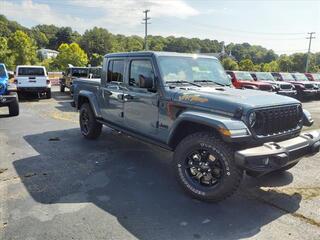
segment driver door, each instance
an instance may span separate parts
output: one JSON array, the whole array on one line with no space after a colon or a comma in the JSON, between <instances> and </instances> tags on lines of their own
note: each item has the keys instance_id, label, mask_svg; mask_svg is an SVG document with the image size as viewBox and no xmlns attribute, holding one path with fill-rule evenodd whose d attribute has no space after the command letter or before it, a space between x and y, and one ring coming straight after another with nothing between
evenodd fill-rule
<instances>
[{"instance_id":1,"label":"driver door","mask_svg":"<svg viewBox=\"0 0 320 240\"><path fill-rule=\"evenodd\" d=\"M155 87L155 76L153 64L151 59L147 58L143 58L139 59L132 59L129 64L129 78L126 90L124 92L124 122L128 128L134 131L142 133L145 135L151 136L156 135L157 131L158 113L158 104L159 94ZM153 80L153 88L146 89L140 82L147 78Z\"/></svg>"}]
</instances>

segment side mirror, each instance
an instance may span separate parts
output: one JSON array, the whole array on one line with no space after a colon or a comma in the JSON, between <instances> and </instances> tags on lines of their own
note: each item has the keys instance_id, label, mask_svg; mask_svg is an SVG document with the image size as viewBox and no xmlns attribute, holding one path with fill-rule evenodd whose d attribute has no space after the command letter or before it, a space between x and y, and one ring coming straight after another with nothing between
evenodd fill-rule
<instances>
[{"instance_id":1,"label":"side mirror","mask_svg":"<svg viewBox=\"0 0 320 240\"><path fill-rule=\"evenodd\" d=\"M139 84L140 88L144 88L150 90L154 89L154 79L150 77L145 77L144 75L140 74L139 77Z\"/></svg>"}]
</instances>

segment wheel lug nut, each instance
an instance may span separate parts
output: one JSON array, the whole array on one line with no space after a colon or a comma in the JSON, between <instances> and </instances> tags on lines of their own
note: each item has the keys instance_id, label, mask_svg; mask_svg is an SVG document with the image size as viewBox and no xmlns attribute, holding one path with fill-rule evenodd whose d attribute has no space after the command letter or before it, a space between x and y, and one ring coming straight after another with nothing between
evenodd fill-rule
<instances>
[{"instance_id":1,"label":"wheel lug nut","mask_svg":"<svg viewBox=\"0 0 320 240\"><path fill-rule=\"evenodd\" d=\"M211 172L211 169L208 169L208 172Z\"/></svg>"},{"instance_id":2,"label":"wheel lug nut","mask_svg":"<svg viewBox=\"0 0 320 240\"><path fill-rule=\"evenodd\" d=\"M200 171L202 169L199 168L196 170Z\"/></svg>"}]
</instances>

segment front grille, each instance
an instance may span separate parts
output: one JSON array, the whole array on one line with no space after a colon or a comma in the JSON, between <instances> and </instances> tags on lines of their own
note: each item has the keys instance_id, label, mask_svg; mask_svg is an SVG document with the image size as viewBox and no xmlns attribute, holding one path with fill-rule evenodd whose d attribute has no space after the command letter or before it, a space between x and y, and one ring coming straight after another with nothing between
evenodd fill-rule
<instances>
[{"instance_id":1,"label":"front grille","mask_svg":"<svg viewBox=\"0 0 320 240\"><path fill-rule=\"evenodd\" d=\"M281 84L280 87L282 89L289 90L287 89L292 89L292 86L289 84Z\"/></svg>"},{"instance_id":2,"label":"front grille","mask_svg":"<svg viewBox=\"0 0 320 240\"><path fill-rule=\"evenodd\" d=\"M289 106L264 109L260 109L255 111L256 115L256 123L252 129L254 133L258 136L264 137L272 135L276 135L285 133L290 132L296 130L300 127L302 120L303 113L301 105L293 105Z\"/></svg>"},{"instance_id":3,"label":"front grille","mask_svg":"<svg viewBox=\"0 0 320 240\"><path fill-rule=\"evenodd\" d=\"M305 88L308 89L313 89L314 87L314 85L312 84L304 84Z\"/></svg>"},{"instance_id":4,"label":"front grille","mask_svg":"<svg viewBox=\"0 0 320 240\"><path fill-rule=\"evenodd\" d=\"M262 85L258 88L260 88L260 90L267 91L271 91L272 90L272 86L270 85L271 86L267 85Z\"/></svg>"}]
</instances>

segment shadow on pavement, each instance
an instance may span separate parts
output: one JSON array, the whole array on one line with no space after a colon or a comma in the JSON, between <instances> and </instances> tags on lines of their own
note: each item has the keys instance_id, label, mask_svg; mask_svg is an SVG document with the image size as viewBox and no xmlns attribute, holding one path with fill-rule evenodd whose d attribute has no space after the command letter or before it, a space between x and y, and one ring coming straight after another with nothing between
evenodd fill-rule
<instances>
[{"instance_id":1,"label":"shadow on pavement","mask_svg":"<svg viewBox=\"0 0 320 240\"><path fill-rule=\"evenodd\" d=\"M57 203L64 203L69 204L91 202L101 209L113 215L124 228L139 239L236 239L254 236L259 233L262 227L282 216L288 212L267 205L254 196L260 196L260 185L264 185L264 179L255 180L246 176L240 191L232 197L218 204L210 204L195 200L184 194L176 182L171 169L171 153L150 145L119 134L106 128L100 139L96 141L89 141L82 138L78 129L69 129L69 130L45 132L40 134L24 136L27 143L38 152L38 155L15 161L14 166L28 192L36 202L50 206ZM273 181L265 184L275 186L278 179L282 185L292 181L292 175L285 174L279 177L272 177ZM295 212L299 207L301 197L297 196L288 203L291 212ZM291 198L288 195L276 192L272 193L264 192L262 196L267 198L271 193L273 198L284 199ZM104 224L107 232L109 222L104 222L100 219L95 219L96 224ZM251 196L247 196L245 189L250 189ZM27 207L22 204L19 208L24 208L28 211Z\"/></svg>"},{"instance_id":2,"label":"shadow on pavement","mask_svg":"<svg viewBox=\"0 0 320 240\"><path fill-rule=\"evenodd\" d=\"M58 106L55 106L57 109L63 112L74 112L75 110L71 105L72 100L73 101L72 97L69 92L69 91L63 93L59 91L53 91L52 94L52 98L57 102Z\"/></svg>"}]
</instances>

